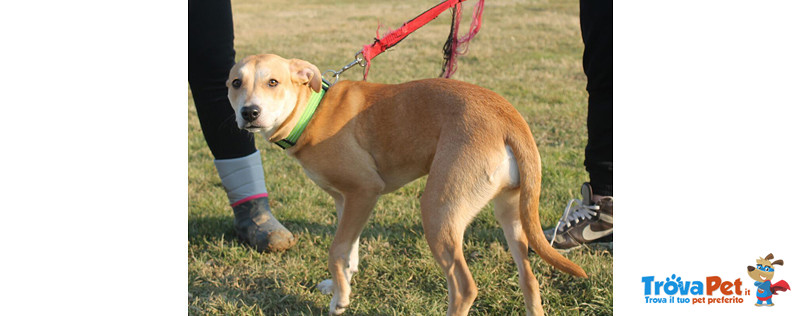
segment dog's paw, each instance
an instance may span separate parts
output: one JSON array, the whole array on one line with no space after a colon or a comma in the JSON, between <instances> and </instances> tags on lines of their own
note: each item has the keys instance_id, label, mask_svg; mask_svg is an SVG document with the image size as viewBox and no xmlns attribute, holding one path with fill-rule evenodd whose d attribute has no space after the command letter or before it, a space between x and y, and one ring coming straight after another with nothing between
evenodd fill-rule
<instances>
[{"instance_id":1,"label":"dog's paw","mask_svg":"<svg viewBox=\"0 0 800 316\"><path fill-rule=\"evenodd\" d=\"M329 315L341 315L345 312L346 308L343 308L337 307L333 309L332 308L329 312Z\"/></svg>"},{"instance_id":2,"label":"dog's paw","mask_svg":"<svg viewBox=\"0 0 800 316\"><path fill-rule=\"evenodd\" d=\"M318 284L316 287L320 292L327 295L333 293L333 289L334 285L332 279L326 279Z\"/></svg>"},{"instance_id":3,"label":"dog's paw","mask_svg":"<svg viewBox=\"0 0 800 316\"><path fill-rule=\"evenodd\" d=\"M334 294L334 297L331 302L329 307L329 315L339 315L343 314L349 305L349 298L348 300L344 300L338 299Z\"/></svg>"}]
</instances>

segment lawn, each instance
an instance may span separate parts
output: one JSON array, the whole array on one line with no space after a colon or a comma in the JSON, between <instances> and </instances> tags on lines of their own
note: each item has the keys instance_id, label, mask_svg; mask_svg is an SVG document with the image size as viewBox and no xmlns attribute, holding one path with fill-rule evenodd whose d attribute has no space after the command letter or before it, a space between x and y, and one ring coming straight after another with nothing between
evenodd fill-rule
<instances>
[{"instance_id":1,"label":"lawn","mask_svg":"<svg viewBox=\"0 0 800 316\"><path fill-rule=\"evenodd\" d=\"M276 215L299 240L296 246L283 253L259 253L241 244L234 239L232 213L201 132L190 92L188 99L189 195L188 314L326 315L330 298L315 289L317 283L328 278L327 255L337 220L332 199L305 176L300 165L275 146L257 136L257 146L261 149L271 206ZM569 199L580 197L580 184L589 179L582 165L586 134L586 80L581 67L582 46L578 15L578 1L488 0L485 6L482 30L471 43L468 55L460 58L454 79L470 82L491 89L509 100L528 122L539 147L544 167L541 215L544 227L553 227ZM438 1L342 1L234 0L233 5L237 58L265 52L309 61L323 70L342 68L364 44L371 43L380 23L382 34L435 5ZM360 270L354 277L349 315L443 315L447 309L446 280L429 252L421 226L418 199L426 186L423 178L380 199L362 235ZM466 231L464 249L479 292L471 313L478 315L517 315L525 312L515 266L490 206L485 207ZM544 310L553 315L607 315L613 312L612 252L584 247L566 254L568 258L582 266L591 277L580 280L552 268L533 253L528 255L541 286ZM394 83L439 76L442 58L441 48L450 26L450 16L447 12L374 60L368 78L371 82ZM465 2L461 33L467 30L474 0ZM343 80L361 80L360 67L345 72Z\"/></svg>"}]
</instances>

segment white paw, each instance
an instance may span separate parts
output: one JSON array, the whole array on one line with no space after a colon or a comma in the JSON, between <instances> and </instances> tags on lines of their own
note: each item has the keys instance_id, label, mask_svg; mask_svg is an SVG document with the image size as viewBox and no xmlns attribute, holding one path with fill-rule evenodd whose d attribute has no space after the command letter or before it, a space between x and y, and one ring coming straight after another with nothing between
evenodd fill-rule
<instances>
[{"instance_id":1,"label":"white paw","mask_svg":"<svg viewBox=\"0 0 800 316\"><path fill-rule=\"evenodd\" d=\"M343 300L339 299L335 294L329 306L329 315L340 315L344 313L346 309L349 305L349 299L347 300Z\"/></svg>"},{"instance_id":2,"label":"white paw","mask_svg":"<svg viewBox=\"0 0 800 316\"><path fill-rule=\"evenodd\" d=\"M320 292L327 295L333 293L333 289L334 285L332 279L326 279L318 284L316 287Z\"/></svg>"}]
</instances>

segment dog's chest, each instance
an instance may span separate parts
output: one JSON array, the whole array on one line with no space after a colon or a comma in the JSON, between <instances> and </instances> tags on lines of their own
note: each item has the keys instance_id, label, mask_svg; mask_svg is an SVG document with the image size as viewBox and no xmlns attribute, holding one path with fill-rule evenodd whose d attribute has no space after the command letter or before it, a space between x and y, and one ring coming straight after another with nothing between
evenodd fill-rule
<instances>
[{"instance_id":1,"label":"dog's chest","mask_svg":"<svg viewBox=\"0 0 800 316\"><path fill-rule=\"evenodd\" d=\"M326 178L319 173L312 170L304 166L303 169L305 173L308 177L310 179L316 184L320 187L325 190L333 190L338 192Z\"/></svg>"}]
</instances>

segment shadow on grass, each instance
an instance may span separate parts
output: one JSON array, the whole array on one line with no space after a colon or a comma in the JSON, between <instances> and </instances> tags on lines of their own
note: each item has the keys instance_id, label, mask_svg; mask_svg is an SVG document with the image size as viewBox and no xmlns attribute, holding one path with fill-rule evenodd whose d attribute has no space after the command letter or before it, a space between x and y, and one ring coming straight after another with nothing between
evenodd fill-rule
<instances>
[{"instance_id":1,"label":"shadow on grass","mask_svg":"<svg viewBox=\"0 0 800 316\"><path fill-rule=\"evenodd\" d=\"M205 239L206 240L219 237L224 235L225 241L231 241L236 240L233 229L233 216L190 216L188 222L188 234L189 242L194 244Z\"/></svg>"},{"instance_id":2,"label":"shadow on grass","mask_svg":"<svg viewBox=\"0 0 800 316\"><path fill-rule=\"evenodd\" d=\"M189 315L226 313L217 307L212 307L207 310L203 308L208 302L222 300L227 306L253 306L267 314L280 314L284 313L295 314L328 315L328 307L287 292L281 288L281 284L291 281L282 279L280 275L270 276L248 277L245 273L237 274L227 272L213 275L218 279L189 285L189 293L194 297L190 300ZM193 245L202 245L214 240L219 241L221 247L235 247L239 245L247 247L239 242L234 233L232 216L191 216L188 221L189 242ZM300 220L286 220L281 222L291 231L296 234L321 235L333 235L336 227ZM366 229L362 237L372 238L381 235L386 239L386 232L390 231L392 236L398 231L406 229L399 227L387 229L382 228ZM237 278L246 284L253 284L252 287L243 288L236 285L231 285L229 278ZM347 315L380 315L380 311L371 311L367 313L356 312L348 310ZM309 281L304 287L315 292L316 281ZM208 265L215 265L216 259L210 259ZM311 236L295 236L299 238L308 238ZM190 270L190 277L195 273ZM422 230L420 225L417 229ZM210 244L209 248L215 247Z\"/></svg>"},{"instance_id":3,"label":"shadow on grass","mask_svg":"<svg viewBox=\"0 0 800 316\"><path fill-rule=\"evenodd\" d=\"M194 304L189 306L189 315L228 314L223 310L219 310L219 307L204 309L205 305L203 301L215 301L224 300L224 304L214 303L218 305L240 306L243 305L253 307L265 312L280 310L279 306L307 306L311 313L321 315L326 314L327 310L316 306L313 302L301 299L294 295L288 294L280 289L274 279L263 277L256 277L249 281L257 285L251 290L244 290L235 286L204 284L189 287L189 292L194 298ZM273 300L269 298L277 298Z\"/></svg>"},{"instance_id":4,"label":"shadow on grass","mask_svg":"<svg viewBox=\"0 0 800 316\"><path fill-rule=\"evenodd\" d=\"M257 286L251 290L243 290L233 286L203 285L190 287L189 292L197 300L225 300L228 306L247 306L261 310L264 314L307 315L328 315L328 306L320 306L314 302L283 291L278 285L283 281L265 277L256 277L251 280ZM204 304L190 305L189 315L227 314L226 310L221 311L217 308L206 310L202 308ZM375 315L375 313L359 313L348 310L347 315Z\"/></svg>"}]
</instances>

